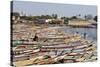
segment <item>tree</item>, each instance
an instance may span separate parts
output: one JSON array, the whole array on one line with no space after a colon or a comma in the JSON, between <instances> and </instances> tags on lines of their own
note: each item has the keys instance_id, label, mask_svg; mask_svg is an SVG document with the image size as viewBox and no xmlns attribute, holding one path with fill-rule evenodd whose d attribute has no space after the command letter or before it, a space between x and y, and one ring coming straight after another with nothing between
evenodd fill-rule
<instances>
[{"instance_id":1,"label":"tree","mask_svg":"<svg viewBox=\"0 0 100 67\"><path fill-rule=\"evenodd\" d=\"M10 13L14 16L18 16L17 17L21 15L17 12L12 12L14 13Z\"/></svg>"},{"instance_id":2,"label":"tree","mask_svg":"<svg viewBox=\"0 0 100 67\"><path fill-rule=\"evenodd\" d=\"M78 14L77 17L80 18L81 16L81 14Z\"/></svg>"},{"instance_id":3,"label":"tree","mask_svg":"<svg viewBox=\"0 0 100 67\"><path fill-rule=\"evenodd\" d=\"M52 14L52 18L57 19L58 15L57 17L57 14Z\"/></svg>"},{"instance_id":4,"label":"tree","mask_svg":"<svg viewBox=\"0 0 100 67\"><path fill-rule=\"evenodd\" d=\"M97 16L95 16L94 19L97 23Z\"/></svg>"},{"instance_id":5,"label":"tree","mask_svg":"<svg viewBox=\"0 0 100 67\"><path fill-rule=\"evenodd\" d=\"M54 18L57 19L58 16L57 15L56 13Z\"/></svg>"},{"instance_id":6,"label":"tree","mask_svg":"<svg viewBox=\"0 0 100 67\"><path fill-rule=\"evenodd\" d=\"M49 15L41 15L40 18L43 19L51 19L53 17Z\"/></svg>"},{"instance_id":7,"label":"tree","mask_svg":"<svg viewBox=\"0 0 100 67\"><path fill-rule=\"evenodd\" d=\"M81 15L82 14L77 15L80 17Z\"/></svg>"},{"instance_id":8,"label":"tree","mask_svg":"<svg viewBox=\"0 0 100 67\"><path fill-rule=\"evenodd\" d=\"M86 20L90 20L93 19L93 16L90 14L86 15L85 18Z\"/></svg>"},{"instance_id":9,"label":"tree","mask_svg":"<svg viewBox=\"0 0 100 67\"><path fill-rule=\"evenodd\" d=\"M77 19L77 16L73 16L69 19Z\"/></svg>"},{"instance_id":10,"label":"tree","mask_svg":"<svg viewBox=\"0 0 100 67\"><path fill-rule=\"evenodd\" d=\"M67 17L61 17L61 19L64 19L64 24L68 24L69 18Z\"/></svg>"},{"instance_id":11,"label":"tree","mask_svg":"<svg viewBox=\"0 0 100 67\"><path fill-rule=\"evenodd\" d=\"M33 17L31 16L22 16L19 18L26 20L33 20Z\"/></svg>"}]
</instances>

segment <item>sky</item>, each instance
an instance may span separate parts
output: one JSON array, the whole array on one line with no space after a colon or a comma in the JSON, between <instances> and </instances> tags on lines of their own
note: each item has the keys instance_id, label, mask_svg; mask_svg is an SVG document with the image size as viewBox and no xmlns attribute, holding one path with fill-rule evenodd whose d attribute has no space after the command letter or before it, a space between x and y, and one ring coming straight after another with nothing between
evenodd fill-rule
<instances>
[{"instance_id":1,"label":"sky","mask_svg":"<svg viewBox=\"0 0 100 67\"><path fill-rule=\"evenodd\" d=\"M72 4L74 5L70 4L60 4L50 3L46 3L40 2L42 3L38 2L24 1L13 1L13 12L18 12L22 14L22 13L28 15L35 15L33 16L40 15L45 15L49 14L47 15L57 14L59 16L69 16L67 17L71 16L75 16L81 14L81 16L83 16L89 14L93 15L93 16L97 15L97 6L95 5L76 5Z\"/></svg>"}]
</instances>

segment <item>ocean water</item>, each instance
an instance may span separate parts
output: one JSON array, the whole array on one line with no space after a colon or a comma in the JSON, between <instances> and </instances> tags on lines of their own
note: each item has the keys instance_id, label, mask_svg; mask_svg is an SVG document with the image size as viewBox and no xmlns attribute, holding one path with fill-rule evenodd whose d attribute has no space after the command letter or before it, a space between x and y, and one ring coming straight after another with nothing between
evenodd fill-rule
<instances>
[{"instance_id":1,"label":"ocean water","mask_svg":"<svg viewBox=\"0 0 100 67\"><path fill-rule=\"evenodd\" d=\"M97 28L76 28L66 27L62 27L62 30L66 33L73 33L73 34L78 32L78 34L80 34L83 38L85 32L86 36L86 39L94 40L97 41Z\"/></svg>"}]
</instances>

